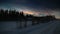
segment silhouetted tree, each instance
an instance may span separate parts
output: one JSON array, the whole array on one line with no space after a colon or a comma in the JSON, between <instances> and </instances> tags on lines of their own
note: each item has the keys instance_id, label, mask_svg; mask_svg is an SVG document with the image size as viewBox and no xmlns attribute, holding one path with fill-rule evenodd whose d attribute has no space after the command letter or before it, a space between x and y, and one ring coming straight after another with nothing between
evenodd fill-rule
<instances>
[{"instance_id":1,"label":"silhouetted tree","mask_svg":"<svg viewBox=\"0 0 60 34\"><path fill-rule=\"evenodd\" d=\"M8 10L5 10L4 13L4 19L7 20L8 18Z\"/></svg>"},{"instance_id":2,"label":"silhouetted tree","mask_svg":"<svg viewBox=\"0 0 60 34\"><path fill-rule=\"evenodd\" d=\"M0 11L0 19L3 20L4 20L4 10L2 8Z\"/></svg>"}]
</instances>

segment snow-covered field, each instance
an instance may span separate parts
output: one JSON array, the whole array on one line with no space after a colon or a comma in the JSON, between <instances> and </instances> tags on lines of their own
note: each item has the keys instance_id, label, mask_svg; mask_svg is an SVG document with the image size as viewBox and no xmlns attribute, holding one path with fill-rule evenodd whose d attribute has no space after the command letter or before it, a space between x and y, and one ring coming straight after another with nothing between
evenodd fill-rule
<instances>
[{"instance_id":1,"label":"snow-covered field","mask_svg":"<svg viewBox=\"0 0 60 34\"><path fill-rule=\"evenodd\" d=\"M60 34L60 21L56 20L53 21L51 21L47 23L43 23L37 24L32 26L31 23L33 22L29 21L26 23L28 23L26 28L23 27L22 29L18 29L17 26L19 27L20 26L16 24L20 22L18 21L12 21L8 22L10 21L0 22L0 34ZM24 22L23 21L23 23L24 23Z\"/></svg>"}]
</instances>

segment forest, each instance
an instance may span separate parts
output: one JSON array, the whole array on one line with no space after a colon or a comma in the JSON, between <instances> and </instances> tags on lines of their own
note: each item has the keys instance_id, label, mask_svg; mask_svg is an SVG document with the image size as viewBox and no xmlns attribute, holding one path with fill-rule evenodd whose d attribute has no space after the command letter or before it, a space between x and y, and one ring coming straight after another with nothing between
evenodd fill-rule
<instances>
[{"instance_id":1,"label":"forest","mask_svg":"<svg viewBox=\"0 0 60 34\"><path fill-rule=\"evenodd\" d=\"M0 9L0 21L16 21L14 20L18 21L16 20L21 21L25 21L29 20L34 21L41 21L46 22L47 20L47 22L51 20L54 20L56 18L54 17L56 16L52 15L47 16L49 15L45 16L42 16L44 17L30 15L31 14L24 15L23 11L21 12L19 12L15 10L8 10Z\"/></svg>"}]
</instances>

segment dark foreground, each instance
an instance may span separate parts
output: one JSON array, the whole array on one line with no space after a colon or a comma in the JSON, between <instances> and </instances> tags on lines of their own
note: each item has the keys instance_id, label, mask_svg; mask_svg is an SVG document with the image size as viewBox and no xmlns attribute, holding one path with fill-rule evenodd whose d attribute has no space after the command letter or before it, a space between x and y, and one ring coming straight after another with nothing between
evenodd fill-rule
<instances>
[{"instance_id":1,"label":"dark foreground","mask_svg":"<svg viewBox=\"0 0 60 34\"><path fill-rule=\"evenodd\" d=\"M55 21L51 21L47 23L41 23L37 25L32 26L30 25L31 23L28 25L28 27L20 29L18 29L16 23L18 21L8 22L4 21L6 22L0 22L0 34L60 34L60 20L53 20Z\"/></svg>"}]
</instances>

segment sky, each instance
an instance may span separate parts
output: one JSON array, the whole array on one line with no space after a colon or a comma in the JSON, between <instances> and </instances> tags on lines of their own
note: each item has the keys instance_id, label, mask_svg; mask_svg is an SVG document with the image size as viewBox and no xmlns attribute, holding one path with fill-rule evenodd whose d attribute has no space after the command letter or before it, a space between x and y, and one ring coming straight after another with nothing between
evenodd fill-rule
<instances>
[{"instance_id":1,"label":"sky","mask_svg":"<svg viewBox=\"0 0 60 34\"><path fill-rule=\"evenodd\" d=\"M14 9L15 9L19 11L21 11L21 10L25 12L27 12L28 10L29 14L32 13L30 14L34 13L34 15L36 15L40 16L42 12L43 13L45 14L43 15L47 14L47 10L49 14L52 14L56 16L56 18L60 18L60 14L59 16L60 10L60 1L58 0L0 0L0 8L7 9L11 9L9 8Z\"/></svg>"}]
</instances>

